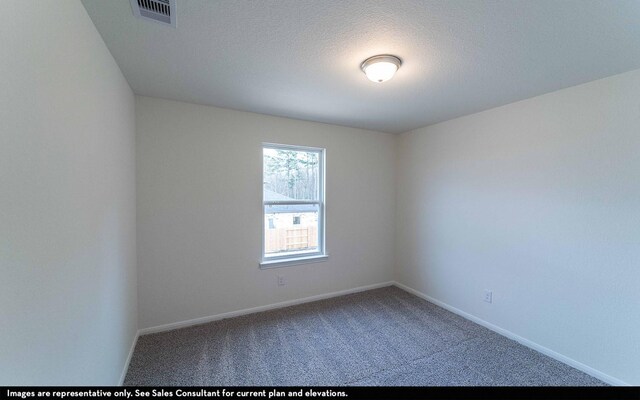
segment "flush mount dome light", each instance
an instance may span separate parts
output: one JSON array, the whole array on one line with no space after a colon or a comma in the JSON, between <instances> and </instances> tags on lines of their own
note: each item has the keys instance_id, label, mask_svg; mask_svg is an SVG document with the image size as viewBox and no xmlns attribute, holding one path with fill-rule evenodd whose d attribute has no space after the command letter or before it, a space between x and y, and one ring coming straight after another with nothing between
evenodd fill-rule
<instances>
[{"instance_id":1,"label":"flush mount dome light","mask_svg":"<svg viewBox=\"0 0 640 400\"><path fill-rule=\"evenodd\" d=\"M386 81L392 78L403 62L398 57L391 55L377 55L367 59L361 64L361 68L369 80L379 83Z\"/></svg>"}]
</instances>

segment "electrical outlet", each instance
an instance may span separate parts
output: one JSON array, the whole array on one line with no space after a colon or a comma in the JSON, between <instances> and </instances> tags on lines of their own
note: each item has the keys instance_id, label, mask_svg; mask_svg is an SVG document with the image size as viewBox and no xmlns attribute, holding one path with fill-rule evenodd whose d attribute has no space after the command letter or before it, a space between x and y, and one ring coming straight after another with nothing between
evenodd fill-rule
<instances>
[{"instance_id":1,"label":"electrical outlet","mask_svg":"<svg viewBox=\"0 0 640 400\"><path fill-rule=\"evenodd\" d=\"M492 303L492 291L488 290L485 290L484 293L484 301L488 303Z\"/></svg>"},{"instance_id":2,"label":"electrical outlet","mask_svg":"<svg viewBox=\"0 0 640 400\"><path fill-rule=\"evenodd\" d=\"M277 275L277 285L280 286L284 286L285 284L285 280L284 276Z\"/></svg>"}]
</instances>

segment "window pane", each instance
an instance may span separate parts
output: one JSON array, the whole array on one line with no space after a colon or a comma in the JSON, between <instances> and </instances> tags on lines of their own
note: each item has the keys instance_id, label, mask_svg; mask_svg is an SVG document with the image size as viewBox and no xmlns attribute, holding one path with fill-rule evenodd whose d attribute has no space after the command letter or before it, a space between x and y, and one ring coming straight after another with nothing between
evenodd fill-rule
<instances>
[{"instance_id":1,"label":"window pane","mask_svg":"<svg viewBox=\"0 0 640 400\"><path fill-rule=\"evenodd\" d=\"M264 201L309 200L319 200L319 152L313 152L283 149L263 148L263 174Z\"/></svg>"},{"instance_id":2,"label":"window pane","mask_svg":"<svg viewBox=\"0 0 640 400\"><path fill-rule=\"evenodd\" d=\"M319 223L318 225L319 211L318 204L306 205L273 205L264 207L265 229L264 235L265 241L265 257L270 257L286 255L302 255L306 253L313 253L318 251Z\"/></svg>"}]
</instances>

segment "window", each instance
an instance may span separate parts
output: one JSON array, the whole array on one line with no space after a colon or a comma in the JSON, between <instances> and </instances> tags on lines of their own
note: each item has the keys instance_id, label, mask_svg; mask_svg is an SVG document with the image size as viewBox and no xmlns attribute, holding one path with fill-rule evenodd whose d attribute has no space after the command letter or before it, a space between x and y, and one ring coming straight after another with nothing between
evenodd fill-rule
<instances>
[{"instance_id":1,"label":"window","mask_svg":"<svg viewBox=\"0 0 640 400\"><path fill-rule=\"evenodd\" d=\"M263 250L261 266L266 267L282 266L300 263L321 261L327 258L325 253L324 236L324 149L285 145L265 144L263 148Z\"/></svg>"}]
</instances>

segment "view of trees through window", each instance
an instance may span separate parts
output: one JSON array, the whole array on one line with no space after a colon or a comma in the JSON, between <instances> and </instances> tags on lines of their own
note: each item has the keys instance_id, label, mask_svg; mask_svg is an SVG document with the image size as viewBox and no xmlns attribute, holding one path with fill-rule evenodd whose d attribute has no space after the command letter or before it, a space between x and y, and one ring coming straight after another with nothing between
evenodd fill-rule
<instances>
[{"instance_id":1,"label":"view of trees through window","mask_svg":"<svg viewBox=\"0 0 640 400\"><path fill-rule=\"evenodd\" d=\"M318 181L319 153L302 151L264 148L264 188L271 191L287 197L291 199L302 200L316 200L318 197Z\"/></svg>"},{"instance_id":2,"label":"view of trees through window","mask_svg":"<svg viewBox=\"0 0 640 400\"><path fill-rule=\"evenodd\" d=\"M321 193L320 180L321 152L285 147L281 148L264 146L263 152L264 226L264 257L297 256L321 251L319 242L321 215Z\"/></svg>"}]
</instances>

